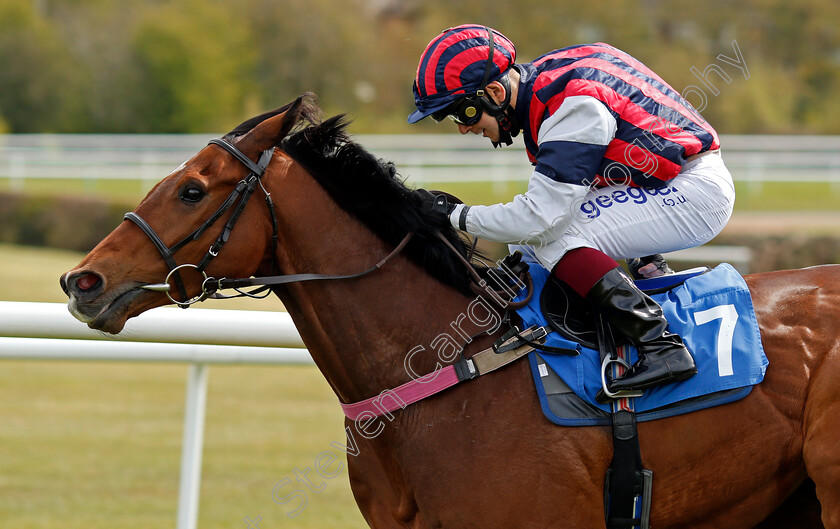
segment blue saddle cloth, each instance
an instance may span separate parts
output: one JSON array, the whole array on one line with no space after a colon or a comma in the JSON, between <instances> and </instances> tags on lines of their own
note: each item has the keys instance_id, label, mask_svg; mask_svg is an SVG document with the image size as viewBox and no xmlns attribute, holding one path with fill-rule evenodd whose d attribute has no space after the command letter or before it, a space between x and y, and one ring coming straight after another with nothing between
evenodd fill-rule
<instances>
[{"instance_id":1,"label":"blue saddle cloth","mask_svg":"<svg viewBox=\"0 0 840 529\"><path fill-rule=\"evenodd\" d=\"M693 355L699 372L685 381L651 388L640 397L633 399L639 421L660 418L737 400L747 395L754 385L762 381L769 362L764 354L750 293L742 277L731 265L722 264L710 271L692 277L670 290L650 296L662 306L672 332L680 335ZM571 341L554 332L548 335L546 345L578 350L581 354L574 356L538 352L530 353L531 366L544 414L552 421L564 425L608 424L610 405L596 402L595 396L601 387L599 352ZM531 302L517 312L526 328L533 325L548 326L539 304L540 294L550 272L534 263L530 268L535 290ZM636 349L630 346L631 362L637 359ZM686 407L677 403L690 402Z\"/></svg>"}]
</instances>

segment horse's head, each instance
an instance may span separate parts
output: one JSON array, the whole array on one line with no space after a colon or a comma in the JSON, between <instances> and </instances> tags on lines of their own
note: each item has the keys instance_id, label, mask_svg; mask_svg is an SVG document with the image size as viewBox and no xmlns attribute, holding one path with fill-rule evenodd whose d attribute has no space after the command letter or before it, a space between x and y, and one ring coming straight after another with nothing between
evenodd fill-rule
<instances>
[{"instance_id":1,"label":"horse's head","mask_svg":"<svg viewBox=\"0 0 840 529\"><path fill-rule=\"evenodd\" d=\"M314 114L316 109L311 97L303 96L285 107L245 122L223 138L235 149L217 144L209 144L156 185L133 212L126 215L126 220L93 249L76 268L64 274L59 281L69 298L69 310L77 318L92 328L114 333L121 331L127 319L170 300L159 291L168 289L176 301L184 301L202 292L203 270L215 277L249 277L262 267L271 267L273 223L265 205L265 194L259 174L272 160L274 149L297 122ZM220 250L237 259L213 259ZM235 235L228 238L229 229L235 223ZM249 160L236 159L236 150ZM256 200L247 201L248 193L254 193Z\"/></svg>"}]
</instances>

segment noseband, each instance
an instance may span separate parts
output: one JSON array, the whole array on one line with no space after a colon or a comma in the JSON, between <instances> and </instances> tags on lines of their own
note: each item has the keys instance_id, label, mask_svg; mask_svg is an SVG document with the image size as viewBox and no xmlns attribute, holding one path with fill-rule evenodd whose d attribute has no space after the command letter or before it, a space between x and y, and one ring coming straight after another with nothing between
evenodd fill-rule
<instances>
[{"instance_id":1,"label":"noseband","mask_svg":"<svg viewBox=\"0 0 840 529\"><path fill-rule=\"evenodd\" d=\"M263 151L257 163L255 163L229 142L223 139L212 139L209 143L223 148L236 158L250 170L250 174L238 183L227 199L205 222L184 238L172 246L167 246L153 229L144 219L134 212L129 212L124 215L124 219L135 223L149 238L161 254L169 270L164 283L142 286L143 289L164 292L170 300L182 308L186 308L195 303L208 298L210 294L203 284L201 294L189 299L179 271L186 268L192 268L201 273L206 283L208 278L204 270L217 255L228 239L233 228L258 184L262 187L266 197L266 202L273 224L273 241L276 245L278 233L278 226L273 203L270 195L261 184L261 179L273 156L274 148ZM232 213L219 236L198 264L184 264L178 265L174 258L174 254L185 245L200 238L205 231L209 228L232 207ZM173 278L183 301L178 301L171 296L169 282ZM272 260L275 253L272 248Z\"/></svg>"}]
</instances>

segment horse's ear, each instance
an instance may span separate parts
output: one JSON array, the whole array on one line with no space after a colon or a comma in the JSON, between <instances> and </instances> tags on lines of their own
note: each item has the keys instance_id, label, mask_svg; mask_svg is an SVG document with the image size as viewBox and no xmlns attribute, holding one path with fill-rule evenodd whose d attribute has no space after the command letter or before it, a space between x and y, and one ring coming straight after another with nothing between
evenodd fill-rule
<instances>
[{"instance_id":1,"label":"horse's ear","mask_svg":"<svg viewBox=\"0 0 840 529\"><path fill-rule=\"evenodd\" d=\"M301 120L312 121L314 115L317 111L317 107L314 101L314 95L306 92L291 103L280 109L279 113L260 122L251 130L237 141L238 148L249 157L254 158L261 152L278 145Z\"/></svg>"}]
</instances>

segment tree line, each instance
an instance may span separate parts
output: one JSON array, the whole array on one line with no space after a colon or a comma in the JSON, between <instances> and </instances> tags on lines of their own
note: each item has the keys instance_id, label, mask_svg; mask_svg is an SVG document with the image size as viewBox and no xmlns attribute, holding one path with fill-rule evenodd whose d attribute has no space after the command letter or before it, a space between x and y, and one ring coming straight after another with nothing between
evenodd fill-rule
<instances>
[{"instance_id":1,"label":"tree line","mask_svg":"<svg viewBox=\"0 0 840 529\"><path fill-rule=\"evenodd\" d=\"M517 46L519 62L526 62L554 48L601 40L627 51L651 67L692 102L721 133L791 133L840 134L840 86L840 4L834 0L761 0L688 2L683 0L600 0L596 2L558 2L554 0L519 0L512 2L421 0L148 0L142 3L119 0L3 0L0 4L0 132L161 133L223 132L249 117L282 105L305 91L315 91L327 114L346 113L354 120L353 132L441 132L432 123L409 127L404 120L412 108L411 84L419 56L428 41L444 28L466 22L487 24L506 34Z\"/></svg>"}]
</instances>

